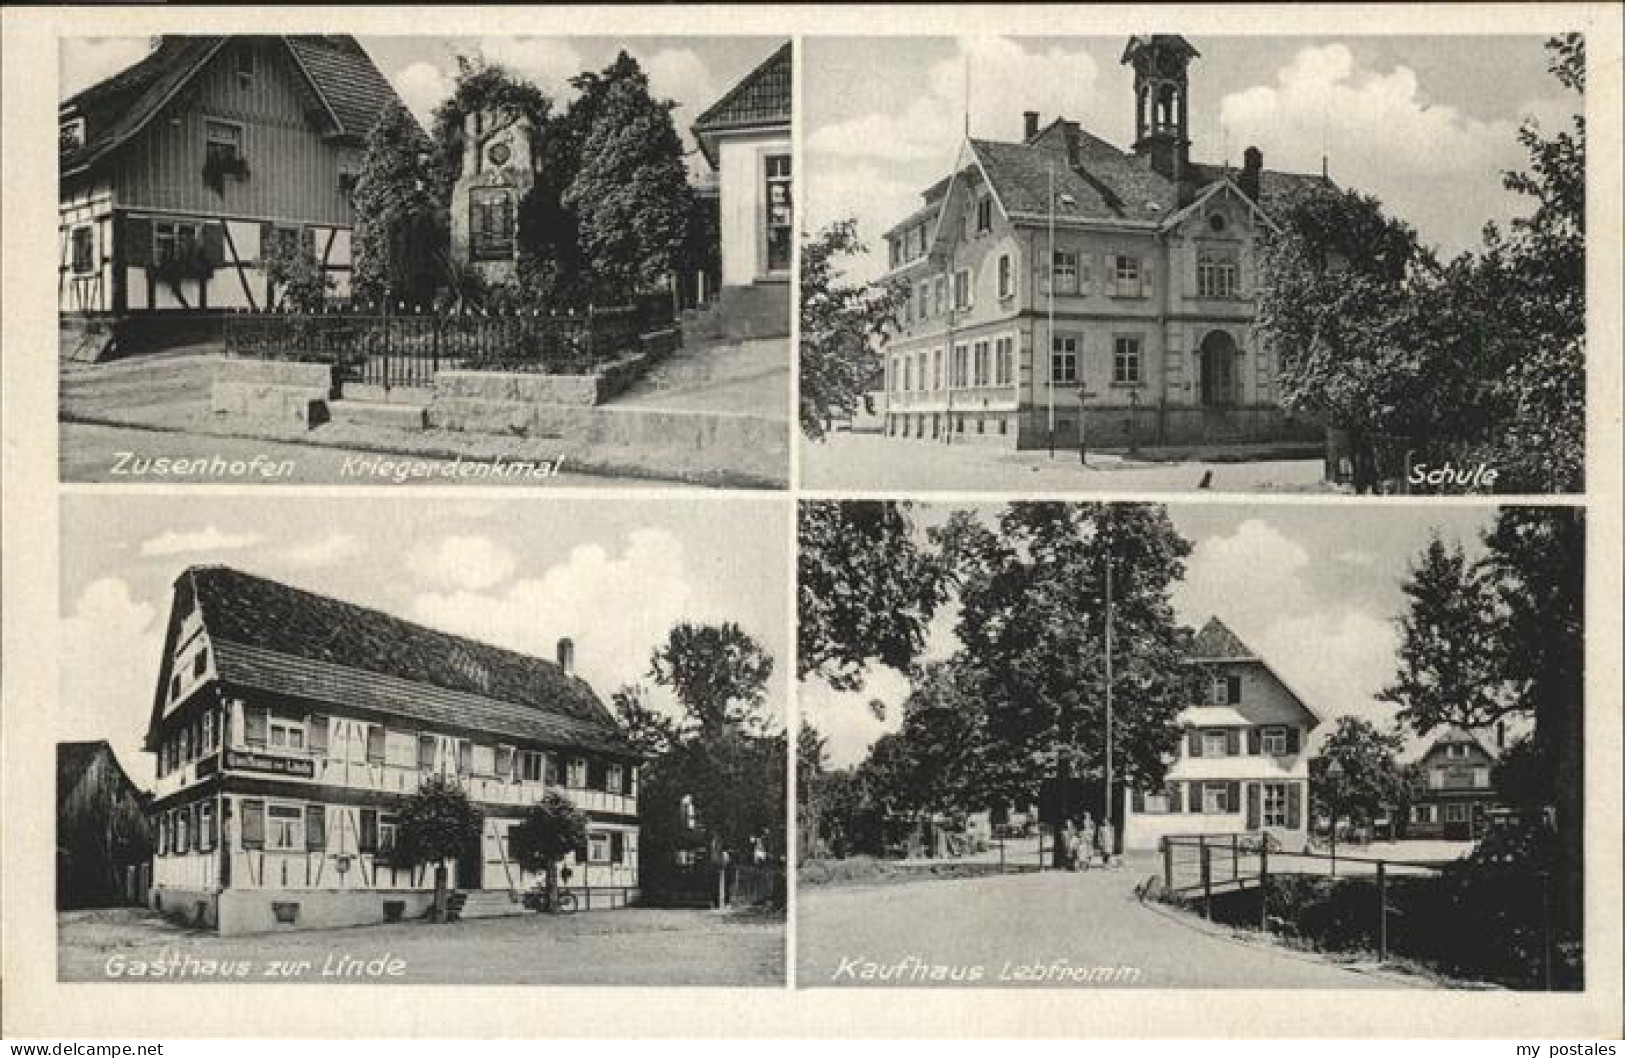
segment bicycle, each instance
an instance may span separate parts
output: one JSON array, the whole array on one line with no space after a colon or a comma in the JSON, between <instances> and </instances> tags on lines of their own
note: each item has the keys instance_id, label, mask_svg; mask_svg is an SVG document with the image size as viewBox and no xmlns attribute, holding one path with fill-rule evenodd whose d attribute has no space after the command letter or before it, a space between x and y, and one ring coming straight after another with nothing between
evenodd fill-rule
<instances>
[{"instance_id":1,"label":"bicycle","mask_svg":"<svg viewBox=\"0 0 1625 1058\"><path fill-rule=\"evenodd\" d=\"M523 903L526 908L542 913L555 912L561 914L574 913L578 908L578 900L574 894L566 890L561 890L558 895L557 909L552 906L545 886L539 886L524 894Z\"/></svg>"}]
</instances>

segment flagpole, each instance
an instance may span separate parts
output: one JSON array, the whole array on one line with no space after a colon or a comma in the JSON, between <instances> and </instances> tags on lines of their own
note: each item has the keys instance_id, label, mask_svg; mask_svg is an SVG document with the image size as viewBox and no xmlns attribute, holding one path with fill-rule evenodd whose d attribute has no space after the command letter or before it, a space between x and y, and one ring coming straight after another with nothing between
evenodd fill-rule
<instances>
[{"instance_id":1,"label":"flagpole","mask_svg":"<svg viewBox=\"0 0 1625 1058\"><path fill-rule=\"evenodd\" d=\"M1047 428L1050 459L1055 457L1055 380L1054 357L1055 353L1054 332L1055 241L1055 215L1054 162L1050 159L1048 167L1048 229L1047 342L1050 347L1048 370L1048 419Z\"/></svg>"}]
</instances>

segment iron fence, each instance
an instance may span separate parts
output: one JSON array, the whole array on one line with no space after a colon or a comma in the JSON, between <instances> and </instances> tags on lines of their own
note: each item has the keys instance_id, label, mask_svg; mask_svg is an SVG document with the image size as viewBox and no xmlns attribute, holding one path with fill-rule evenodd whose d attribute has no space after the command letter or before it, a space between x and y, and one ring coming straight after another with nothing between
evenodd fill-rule
<instances>
[{"instance_id":1,"label":"iron fence","mask_svg":"<svg viewBox=\"0 0 1625 1058\"><path fill-rule=\"evenodd\" d=\"M487 370L545 374L587 374L636 350L643 331L660 323L644 306L619 306L566 314L518 313L491 314L410 312L379 314L349 311L310 313L232 313L224 318L224 348L228 356L334 364L341 380L390 388L428 387L441 369Z\"/></svg>"}]
</instances>

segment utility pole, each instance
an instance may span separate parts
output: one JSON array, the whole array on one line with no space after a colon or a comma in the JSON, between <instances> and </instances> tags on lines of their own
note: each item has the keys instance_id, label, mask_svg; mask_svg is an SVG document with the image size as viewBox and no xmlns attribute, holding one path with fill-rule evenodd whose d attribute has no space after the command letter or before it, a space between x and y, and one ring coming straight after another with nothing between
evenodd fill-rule
<instances>
[{"instance_id":1,"label":"utility pole","mask_svg":"<svg viewBox=\"0 0 1625 1058\"><path fill-rule=\"evenodd\" d=\"M1105 816L1112 826L1112 840L1115 845L1117 825L1115 818L1113 799L1114 789L1114 760L1113 749L1114 669L1113 665L1114 641L1113 554L1112 540L1108 537L1105 578L1105 807ZM1108 863L1115 853L1115 849L1109 847L1103 851Z\"/></svg>"},{"instance_id":2,"label":"utility pole","mask_svg":"<svg viewBox=\"0 0 1625 1058\"><path fill-rule=\"evenodd\" d=\"M1048 437L1049 455L1052 460L1055 455L1055 385L1054 356L1055 347L1054 332L1055 238L1055 210L1054 163L1052 158L1048 165L1048 215L1047 324L1046 339L1051 353L1047 356L1048 400Z\"/></svg>"}]
</instances>

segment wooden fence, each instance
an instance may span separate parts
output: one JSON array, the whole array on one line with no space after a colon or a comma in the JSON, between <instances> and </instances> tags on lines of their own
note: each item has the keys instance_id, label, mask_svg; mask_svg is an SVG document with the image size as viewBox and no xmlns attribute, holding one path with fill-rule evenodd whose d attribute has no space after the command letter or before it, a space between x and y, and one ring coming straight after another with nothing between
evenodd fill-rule
<instances>
[{"instance_id":1,"label":"wooden fence","mask_svg":"<svg viewBox=\"0 0 1625 1058\"><path fill-rule=\"evenodd\" d=\"M494 314L410 312L375 314L352 311L309 313L231 313L224 318L224 349L230 357L331 363L339 367L341 380L392 388L429 386L440 369L487 370L547 374L587 374L640 348L641 336L665 324L645 307L623 306L563 314L517 313Z\"/></svg>"}]
</instances>

